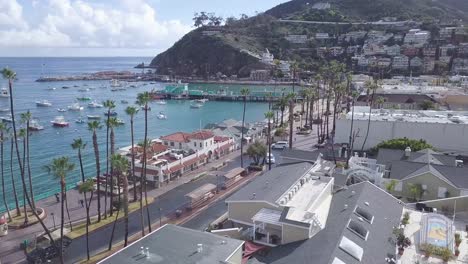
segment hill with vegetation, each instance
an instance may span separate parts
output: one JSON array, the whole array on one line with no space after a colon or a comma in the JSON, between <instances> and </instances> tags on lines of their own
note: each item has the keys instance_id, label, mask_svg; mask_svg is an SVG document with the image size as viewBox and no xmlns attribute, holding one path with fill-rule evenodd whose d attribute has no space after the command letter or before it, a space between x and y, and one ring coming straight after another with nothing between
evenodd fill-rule
<instances>
[{"instance_id":1,"label":"hill with vegetation","mask_svg":"<svg viewBox=\"0 0 468 264\"><path fill-rule=\"evenodd\" d=\"M151 62L151 66L156 68L158 73L189 77L190 76L204 77L216 75L222 75L244 77L248 76L250 70L259 67L258 57L267 49L278 59L298 62L303 69L314 70L322 61L316 55L316 48L320 45L312 37L318 32L328 32L332 35L336 35L354 30L382 29L368 25L350 25L320 24L286 23L281 20L294 20L340 22L356 22L377 21L387 18L394 20L411 20L421 22L422 28L432 31L437 30L438 22L451 23L455 21L468 21L468 1L464 0L328 0L329 8L323 9L314 8L321 1L315 0L295 0L278 5L265 12L249 18L245 16L238 19L234 18L227 18L225 25L220 25L219 21L202 25L186 35L166 51L156 56ZM295 34L308 35L312 39L305 45L296 45L286 40L285 36Z\"/></svg>"}]
</instances>

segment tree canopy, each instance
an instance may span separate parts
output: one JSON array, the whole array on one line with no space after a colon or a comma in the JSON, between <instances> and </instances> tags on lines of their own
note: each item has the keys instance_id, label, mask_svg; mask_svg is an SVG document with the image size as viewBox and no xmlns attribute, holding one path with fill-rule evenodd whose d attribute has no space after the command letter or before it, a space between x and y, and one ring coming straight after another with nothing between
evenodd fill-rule
<instances>
[{"instance_id":1,"label":"tree canopy","mask_svg":"<svg viewBox=\"0 0 468 264\"><path fill-rule=\"evenodd\" d=\"M425 140L421 139L417 140L411 139L406 138L398 138L385 141L382 142L372 149L373 152L377 152L379 148L396 149L404 150L408 147L410 147L412 151L419 151L425 149L434 149L432 145L428 144Z\"/></svg>"},{"instance_id":2,"label":"tree canopy","mask_svg":"<svg viewBox=\"0 0 468 264\"><path fill-rule=\"evenodd\" d=\"M265 157L267 153L267 146L263 143L259 141L255 141L252 145L251 144L247 150L247 154L253 159L255 165L260 165L260 164L265 162Z\"/></svg>"}]
</instances>

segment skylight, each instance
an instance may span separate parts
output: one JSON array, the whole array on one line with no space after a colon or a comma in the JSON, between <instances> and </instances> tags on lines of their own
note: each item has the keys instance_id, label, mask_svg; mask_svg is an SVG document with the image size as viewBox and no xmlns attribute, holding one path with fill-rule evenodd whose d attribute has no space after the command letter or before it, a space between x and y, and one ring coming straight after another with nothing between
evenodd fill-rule
<instances>
[{"instance_id":1,"label":"skylight","mask_svg":"<svg viewBox=\"0 0 468 264\"><path fill-rule=\"evenodd\" d=\"M350 220L347 227L348 229L357 235L361 238L365 240L367 240L368 234L369 234L368 230L364 228L361 224L353 220Z\"/></svg>"},{"instance_id":2,"label":"skylight","mask_svg":"<svg viewBox=\"0 0 468 264\"><path fill-rule=\"evenodd\" d=\"M335 257L332 263L330 264L347 264L345 262L340 259L336 257Z\"/></svg>"},{"instance_id":3,"label":"skylight","mask_svg":"<svg viewBox=\"0 0 468 264\"><path fill-rule=\"evenodd\" d=\"M339 249L340 248L347 253L356 259L356 260L361 261L362 259L363 254L363 250L362 247L361 247L349 239L347 237L343 236L339 245Z\"/></svg>"},{"instance_id":4,"label":"skylight","mask_svg":"<svg viewBox=\"0 0 468 264\"><path fill-rule=\"evenodd\" d=\"M369 223L371 223L372 224L374 217L371 213L364 209L358 206L357 206L355 210L355 214L356 214Z\"/></svg>"}]
</instances>

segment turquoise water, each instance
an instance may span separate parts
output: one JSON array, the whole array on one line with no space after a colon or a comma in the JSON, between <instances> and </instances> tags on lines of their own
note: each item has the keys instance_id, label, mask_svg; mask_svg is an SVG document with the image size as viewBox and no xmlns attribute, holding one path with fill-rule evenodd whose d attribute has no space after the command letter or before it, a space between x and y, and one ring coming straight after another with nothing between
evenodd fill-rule
<instances>
[{"instance_id":1,"label":"turquoise water","mask_svg":"<svg viewBox=\"0 0 468 264\"><path fill-rule=\"evenodd\" d=\"M18 80L14 84L14 90L15 110L17 114L30 110L33 116L44 126L45 130L31 133L30 141L31 163L34 190L36 198L42 198L53 195L59 190L58 181L43 169L44 165L50 163L53 158L64 155L70 157L72 161L78 164L76 152L72 150L70 145L75 138L82 137L88 144L84 152L84 164L87 177L93 177L95 170L94 157L92 148L91 133L87 129L87 124L77 124L73 121L81 115L85 118L87 114L103 115L104 109L91 109L86 107L87 101L80 104L86 108L81 112L71 112L59 113L56 108L65 108L75 102L77 97L88 96L99 102L109 99L116 101L118 117L125 120L127 124L116 128L116 147L130 146L130 132L129 117L125 115L124 109L129 105L119 103L124 99L133 104L138 93L163 88L164 84L157 83L151 84L136 83L137 88L128 88L124 91L111 92L109 81L88 81L40 83L34 81L42 75L69 75L81 73L109 70L131 70L134 65L143 62L148 63L152 58L0 58L0 67L9 67L16 71ZM154 138L177 131L192 131L211 123L219 122L225 119L232 118L240 120L242 116L242 103L236 102L207 102L202 109L191 109L188 101L170 101L165 105L151 104L152 110L149 114L148 130L150 138ZM257 121L263 119L264 112L268 110L268 105L263 103L248 103L247 108L246 121ZM8 203L12 206L13 199L9 169L9 141L5 147L5 170L6 192ZM234 91L246 86L231 85L207 85L195 84L189 88L210 90L223 89ZM135 142L143 139L144 114L140 111L135 120ZM105 171L105 127L99 133L98 138L102 160L101 170ZM70 123L70 127L64 128L53 128L49 122L59 115L63 115ZM72 186L81 179L77 168L67 179L67 183ZM35 106L35 100L48 99L54 106L47 108L40 108ZM14 175L16 179L18 193L21 195L19 171L16 167ZM168 120L157 120L156 115L162 110L168 115ZM263 91L273 87L265 86L247 86L253 90ZM9 107L7 99L0 99L0 109ZM0 80L0 87L7 87L6 80ZM96 88L87 92L77 91L85 88ZM0 212L3 207L3 201L0 195ZM62 89L61 86L69 86L71 89ZM53 87L57 89L48 90Z\"/></svg>"}]
</instances>

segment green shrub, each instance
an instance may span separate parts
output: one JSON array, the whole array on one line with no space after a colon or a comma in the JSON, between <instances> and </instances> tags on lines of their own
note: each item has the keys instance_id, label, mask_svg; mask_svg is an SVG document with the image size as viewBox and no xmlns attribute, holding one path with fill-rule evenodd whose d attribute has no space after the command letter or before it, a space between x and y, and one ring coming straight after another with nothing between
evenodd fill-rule
<instances>
[{"instance_id":1,"label":"green shrub","mask_svg":"<svg viewBox=\"0 0 468 264\"><path fill-rule=\"evenodd\" d=\"M409 139L405 137L406 138L398 138L385 141L384 141L380 143L375 147L371 149L372 154L373 153L377 153L379 148L396 149L404 150L408 147L410 147L412 151L419 151L425 149L433 149L432 145L428 144L425 140L420 139L420 140Z\"/></svg>"},{"instance_id":2,"label":"green shrub","mask_svg":"<svg viewBox=\"0 0 468 264\"><path fill-rule=\"evenodd\" d=\"M405 225L409 224L409 221L410 217L409 212L405 212L401 222L401 224Z\"/></svg>"}]
</instances>

